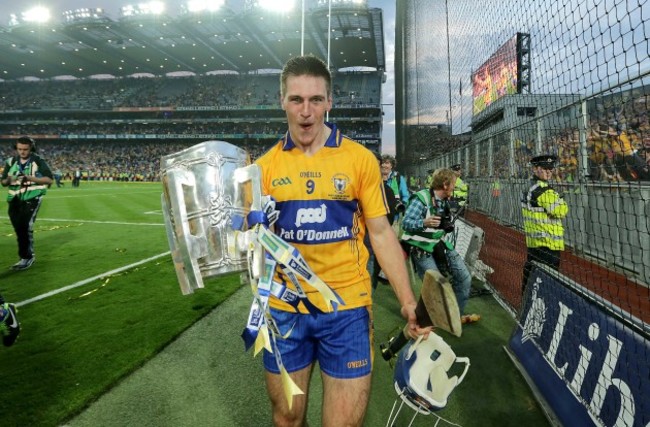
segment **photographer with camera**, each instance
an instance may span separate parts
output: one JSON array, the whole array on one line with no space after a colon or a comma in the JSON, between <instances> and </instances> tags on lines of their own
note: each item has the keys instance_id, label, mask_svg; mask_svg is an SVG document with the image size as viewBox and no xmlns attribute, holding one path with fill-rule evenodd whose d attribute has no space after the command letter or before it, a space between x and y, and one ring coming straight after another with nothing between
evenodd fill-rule
<instances>
[{"instance_id":1,"label":"photographer with camera","mask_svg":"<svg viewBox=\"0 0 650 427\"><path fill-rule=\"evenodd\" d=\"M394 206L390 206L391 211L396 212L395 219L399 220L400 215L404 214L405 208L405 203L407 202L410 195L407 185L406 180L396 171L394 169L396 165L396 161L394 157L390 155L382 155L380 166L383 180L387 186L391 188L395 197L396 201Z\"/></svg>"},{"instance_id":2,"label":"photographer with camera","mask_svg":"<svg viewBox=\"0 0 650 427\"><path fill-rule=\"evenodd\" d=\"M403 233L401 237L403 245L408 251L418 276L422 280L426 270L435 270L452 276L452 285L461 315L461 323L471 323L479 320L480 316L476 314L465 315L464 311L469 295L471 287L471 275L462 258L450 242L444 239L445 235L454 231L454 222L449 204L449 200L453 194L457 175L450 169L439 169L433 172L431 186L412 195L407 206L402 224Z\"/></svg>"},{"instance_id":3,"label":"photographer with camera","mask_svg":"<svg viewBox=\"0 0 650 427\"><path fill-rule=\"evenodd\" d=\"M15 232L18 243L18 253L20 257L20 261L12 266L13 270L20 271L28 269L35 260L33 248L33 227L42 199L53 180L52 172L47 164L36 152L36 143L31 137L23 136L17 139L15 146L17 155L6 160L0 181L3 186L8 187L8 214Z\"/></svg>"}]
</instances>

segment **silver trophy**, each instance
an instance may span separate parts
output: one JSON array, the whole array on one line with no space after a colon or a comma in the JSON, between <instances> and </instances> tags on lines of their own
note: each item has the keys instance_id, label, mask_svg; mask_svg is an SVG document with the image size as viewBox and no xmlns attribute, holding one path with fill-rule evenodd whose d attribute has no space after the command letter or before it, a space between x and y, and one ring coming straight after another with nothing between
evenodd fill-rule
<instances>
[{"instance_id":1,"label":"silver trophy","mask_svg":"<svg viewBox=\"0 0 650 427\"><path fill-rule=\"evenodd\" d=\"M169 244L182 293L188 294L199 288L204 288L202 279L234 272L242 272L248 269L247 254L238 249L233 221L240 222L249 212L254 199L259 203L260 192L259 181L241 179L241 170L250 164L250 155L244 150L224 141L206 141L176 153L161 157L161 176L163 185L162 206Z\"/></svg>"}]
</instances>

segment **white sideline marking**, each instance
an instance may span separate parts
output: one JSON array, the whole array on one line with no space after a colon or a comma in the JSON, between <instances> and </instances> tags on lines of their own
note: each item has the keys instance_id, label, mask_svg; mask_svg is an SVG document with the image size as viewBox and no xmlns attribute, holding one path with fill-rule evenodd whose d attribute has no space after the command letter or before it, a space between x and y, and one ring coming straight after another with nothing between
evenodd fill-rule
<instances>
[{"instance_id":1,"label":"white sideline marking","mask_svg":"<svg viewBox=\"0 0 650 427\"><path fill-rule=\"evenodd\" d=\"M117 198L121 196L115 192L105 193L88 193L73 195L61 195L57 194L54 196L48 192L47 195L53 199L59 200L65 198L86 198L98 196L111 196ZM137 192L130 192L127 194L150 194L154 191L139 191ZM158 192L160 191L155 191Z\"/></svg>"},{"instance_id":2,"label":"white sideline marking","mask_svg":"<svg viewBox=\"0 0 650 427\"><path fill-rule=\"evenodd\" d=\"M123 225L146 226L164 226L164 223L153 223L131 222L103 221L89 220L62 219L49 218L38 218L39 222L43 221L54 222L66 222L83 223L104 224ZM8 217L0 216L0 219L4 220L8 220Z\"/></svg>"},{"instance_id":3,"label":"white sideline marking","mask_svg":"<svg viewBox=\"0 0 650 427\"><path fill-rule=\"evenodd\" d=\"M103 278L132 268L137 266L162 257L170 255L172 251L168 251L129 265L124 266L95 276L72 284L49 292L45 293L24 301L16 303L17 308L46 298L84 285Z\"/></svg>"}]
</instances>

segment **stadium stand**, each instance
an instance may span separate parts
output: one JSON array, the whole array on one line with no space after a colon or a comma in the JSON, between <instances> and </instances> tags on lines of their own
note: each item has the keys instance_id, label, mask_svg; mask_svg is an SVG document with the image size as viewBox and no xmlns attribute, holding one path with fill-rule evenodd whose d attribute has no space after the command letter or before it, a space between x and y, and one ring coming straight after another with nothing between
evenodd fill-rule
<instances>
[{"instance_id":1,"label":"stadium stand","mask_svg":"<svg viewBox=\"0 0 650 427\"><path fill-rule=\"evenodd\" d=\"M133 180L157 180L158 160L160 156L178 150L177 140L192 144L211 139L219 139L246 147L255 158L276 141L285 130L283 113L279 106L278 75L265 76L236 76L230 75L159 78L125 78L106 81L69 81L5 82L0 84L4 101L0 115L0 140L11 140L23 134L49 142L43 147L51 147L54 167L62 170L67 178L75 168L81 168L89 179L106 175L114 177L126 174ZM333 119L347 130L347 134L379 151L381 135L381 118L377 117L381 79L372 73L342 74L345 90L335 88ZM155 149L156 157L139 159L127 167L125 163L113 162L110 166L97 161L92 156L103 159L108 155L122 151L130 145L138 148L134 154L151 155L152 139L165 147ZM79 145L92 154L81 162L69 148Z\"/></svg>"},{"instance_id":2,"label":"stadium stand","mask_svg":"<svg viewBox=\"0 0 650 427\"><path fill-rule=\"evenodd\" d=\"M0 33L0 54L3 58L0 83L0 142L13 140L18 135L28 134L38 140L57 157L55 165L67 175L81 167L87 177L128 175L134 179L155 179L158 160L133 158L131 165L117 161L107 164L94 158L123 152L129 144L143 155L172 153L181 144L193 144L210 139L219 139L248 148L254 157L259 156L284 132L284 116L279 104L278 82L280 66L291 56L301 51L300 16L291 15L281 30L272 24L273 12L238 2L230 2L230 6L205 14L200 25L196 25L197 14L184 10L177 16L122 15L115 21L98 9L91 14L68 11L65 20L45 27L22 21ZM381 86L385 78L382 11L362 3L338 2L332 11L332 48L338 53L329 59L334 78L334 107L329 119L342 127L346 132L376 152L381 151L382 114L381 105ZM313 29L304 38L304 52L327 58L328 10L321 2L312 2L306 15ZM86 149L90 154L81 160L69 156L72 145ZM154 141L167 149L150 149ZM40 61L27 60L31 54L38 54ZM221 44L218 52L211 46L217 41Z\"/></svg>"}]
</instances>

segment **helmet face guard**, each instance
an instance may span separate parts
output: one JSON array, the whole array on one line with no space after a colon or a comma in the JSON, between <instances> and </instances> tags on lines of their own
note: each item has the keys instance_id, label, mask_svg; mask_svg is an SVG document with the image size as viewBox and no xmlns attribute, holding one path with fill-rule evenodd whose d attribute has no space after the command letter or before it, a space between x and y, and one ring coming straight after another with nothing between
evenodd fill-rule
<instances>
[{"instance_id":1,"label":"helmet face guard","mask_svg":"<svg viewBox=\"0 0 650 427\"><path fill-rule=\"evenodd\" d=\"M420 413L427 414L444 408L452 391L462 382L470 366L469 357L457 357L449 345L439 336L431 332L426 340L421 337L416 341L411 341L399 354L394 373L394 386L401 399L414 410ZM464 371L459 375L449 376L449 371L455 363L464 363Z\"/></svg>"}]
</instances>

